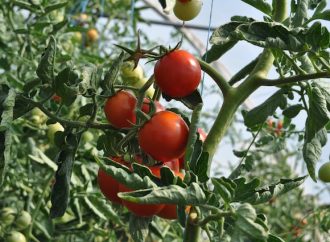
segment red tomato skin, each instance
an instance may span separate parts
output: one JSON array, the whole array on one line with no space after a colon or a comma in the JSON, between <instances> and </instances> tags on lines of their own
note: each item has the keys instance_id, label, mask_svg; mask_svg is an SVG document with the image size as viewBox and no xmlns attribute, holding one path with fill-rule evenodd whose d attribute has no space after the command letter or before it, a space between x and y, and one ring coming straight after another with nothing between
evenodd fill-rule
<instances>
[{"instance_id":1,"label":"red tomato skin","mask_svg":"<svg viewBox=\"0 0 330 242\"><path fill-rule=\"evenodd\" d=\"M56 95L52 96L52 100L56 101L54 102L60 103L62 98L59 96L55 94Z\"/></svg>"},{"instance_id":2,"label":"red tomato skin","mask_svg":"<svg viewBox=\"0 0 330 242\"><path fill-rule=\"evenodd\" d=\"M137 101L135 97L130 93L122 90L122 91L117 92L114 96L108 98L108 99L105 104L104 109L105 114L107 119L114 127L119 128L128 128L132 126L136 121L135 109Z\"/></svg>"},{"instance_id":3,"label":"red tomato skin","mask_svg":"<svg viewBox=\"0 0 330 242\"><path fill-rule=\"evenodd\" d=\"M104 195L107 198L111 201L118 204L122 204L122 201L117 195L119 191L119 182L115 180L112 176L108 175L105 171L100 168L99 167L98 175L97 179L99 187L101 191ZM123 160L119 157L111 157L111 159L121 164L128 166L128 164Z\"/></svg>"},{"instance_id":4,"label":"red tomato skin","mask_svg":"<svg viewBox=\"0 0 330 242\"><path fill-rule=\"evenodd\" d=\"M144 98L143 104L141 109L143 112L148 114L150 111L150 105L149 107L150 100L148 98ZM162 111L166 110L165 109L164 106L157 101L154 101L155 106L156 108L155 113Z\"/></svg>"},{"instance_id":5,"label":"red tomato skin","mask_svg":"<svg viewBox=\"0 0 330 242\"><path fill-rule=\"evenodd\" d=\"M144 125L138 132L138 141L141 148L144 152L148 154L156 160L164 162L179 158L184 154L187 142L188 141L189 129L187 125L183 119L178 115L170 111L162 111L157 113L147 122Z\"/></svg>"},{"instance_id":6,"label":"red tomato skin","mask_svg":"<svg viewBox=\"0 0 330 242\"><path fill-rule=\"evenodd\" d=\"M199 63L195 57L188 52L183 50L176 50L169 53L163 57L159 60L157 62L154 68L155 81L163 93L171 97L178 98L187 96L193 92L198 86L200 82L201 78L201 68Z\"/></svg>"}]
</instances>

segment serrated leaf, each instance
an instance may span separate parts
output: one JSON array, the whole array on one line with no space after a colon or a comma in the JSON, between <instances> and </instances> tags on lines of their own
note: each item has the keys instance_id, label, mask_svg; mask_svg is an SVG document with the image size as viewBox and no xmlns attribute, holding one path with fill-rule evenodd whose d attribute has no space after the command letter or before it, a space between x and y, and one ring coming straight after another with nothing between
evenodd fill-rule
<instances>
[{"instance_id":1,"label":"serrated leaf","mask_svg":"<svg viewBox=\"0 0 330 242\"><path fill-rule=\"evenodd\" d=\"M109 69L106 73L104 79L100 84L104 91L106 91L106 93L111 93L111 92L113 89L113 85L115 82L117 78L120 71L120 68L123 62L124 58L124 52L121 52L121 53L113 62Z\"/></svg>"},{"instance_id":2,"label":"serrated leaf","mask_svg":"<svg viewBox=\"0 0 330 242\"><path fill-rule=\"evenodd\" d=\"M209 179L208 175L208 171L209 153L207 152L202 152L202 153L198 159L196 166L195 166L193 171L197 176L199 181L201 182L205 182Z\"/></svg>"},{"instance_id":3,"label":"serrated leaf","mask_svg":"<svg viewBox=\"0 0 330 242\"><path fill-rule=\"evenodd\" d=\"M105 165L98 157L94 157L97 161L100 166L100 168L104 171L109 175L115 178L118 182L123 184L128 187L135 190L138 189L142 189L150 187L156 187L156 184L151 180L149 176L142 177L135 173L131 173L129 169L120 164L116 162L111 161L109 158L104 157L103 159L107 161L107 164L111 164L109 165Z\"/></svg>"},{"instance_id":4,"label":"serrated leaf","mask_svg":"<svg viewBox=\"0 0 330 242\"><path fill-rule=\"evenodd\" d=\"M149 224L151 223L152 219L153 218L139 217L132 214L130 215L129 226L129 230L132 237L133 241L139 242L143 242L145 241L147 236L148 236L149 230Z\"/></svg>"},{"instance_id":5,"label":"serrated leaf","mask_svg":"<svg viewBox=\"0 0 330 242\"><path fill-rule=\"evenodd\" d=\"M290 106L283 110L283 115L287 117L292 119L293 118L297 116L302 109L303 111L303 106L301 104L298 104Z\"/></svg>"},{"instance_id":6,"label":"serrated leaf","mask_svg":"<svg viewBox=\"0 0 330 242\"><path fill-rule=\"evenodd\" d=\"M147 204L160 204L164 203L167 204L190 205L198 205L206 203L206 196L204 192L200 186L196 183L191 183L188 187L184 188L176 185L172 185L163 187L158 187L151 189L146 189L134 191L132 192L118 193L118 196L123 199L132 202Z\"/></svg>"},{"instance_id":7,"label":"serrated leaf","mask_svg":"<svg viewBox=\"0 0 330 242\"><path fill-rule=\"evenodd\" d=\"M232 202L248 202L252 204L259 204L264 203L275 197L279 196L299 186L304 182L307 177L306 176L302 177L299 177L295 179L282 179L278 182L274 184L266 186L260 187L260 182L257 178L245 184L245 178L240 178L234 180L237 186L235 190L235 196Z\"/></svg>"},{"instance_id":8,"label":"serrated leaf","mask_svg":"<svg viewBox=\"0 0 330 242\"><path fill-rule=\"evenodd\" d=\"M54 78L54 70L56 51L56 43L55 39L52 35L49 40L48 45L46 49L43 54L37 69L36 72L38 76L42 81L44 83L52 83L52 82Z\"/></svg>"},{"instance_id":9,"label":"serrated leaf","mask_svg":"<svg viewBox=\"0 0 330 242\"><path fill-rule=\"evenodd\" d=\"M5 99L1 104L1 126L6 128L5 130L1 131L0 132L0 153L1 151L0 158L0 187L3 183L6 170L7 164L11 159L12 135L11 124L13 120L13 109L15 104L15 100L16 94L14 90L15 89L9 89L8 95L7 95ZM2 87L0 91L3 91Z\"/></svg>"},{"instance_id":10,"label":"serrated leaf","mask_svg":"<svg viewBox=\"0 0 330 242\"><path fill-rule=\"evenodd\" d=\"M89 116L94 112L95 106L93 103L88 103L85 105L80 107L79 110L79 114L81 117L84 116Z\"/></svg>"},{"instance_id":11,"label":"serrated leaf","mask_svg":"<svg viewBox=\"0 0 330 242\"><path fill-rule=\"evenodd\" d=\"M286 242L281 238L272 234L269 234L267 241L268 242Z\"/></svg>"},{"instance_id":12,"label":"serrated leaf","mask_svg":"<svg viewBox=\"0 0 330 242\"><path fill-rule=\"evenodd\" d=\"M316 183L315 167L321 156L322 152L322 147L326 144L327 140L327 132L325 128L322 128L321 130L317 132L315 136L311 139L306 139L306 136L307 130L306 128L305 135L305 140L303 148L303 156L305 163L306 163L309 174Z\"/></svg>"},{"instance_id":13,"label":"serrated leaf","mask_svg":"<svg viewBox=\"0 0 330 242\"><path fill-rule=\"evenodd\" d=\"M247 127L252 127L256 125L261 124L265 122L269 116L273 115L276 110L278 107L285 108L287 104L287 100L285 94L285 89L281 89L275 93L263 103L249 111L244 117L244 122Z\"/></svg>"},{"instance_id":14,"label":"serrated leaf","mask_svg":"<svg viewBox=\"0 0 330 242\"><path fill-rule=\"evenodd\" d=\"M67 67L60 71L54 80L53 85L55 93L61 97L61 99L62 103L68 106L70 106L75 100L77 96L78 91L76 87L70 85L72 78L73 80L76 76L77 77L74 71L72 71L70 67Z\"/></svg>"},{"instance_id":15,"label":"serrated leaf","mask_svg":"<svg viewBox=\"0 0 330 242\"><path fill-rule=\"evenodd\" d=\"M244 2L250 5L264 13L269 16L272 16L272 6L264 0L241 0Z\"/></svg>"},{"instance_id":16,"label":"serrated leaf","mask_svg":"<svg viewBox=\"0 0 330 242\"><path fill-rule=\"evenodd\" d=\"M50 211L50 215L52 218L64 216L63 215L65 212L69 202L70 188L70 183L72 172L75 155L79 144L81 134L74 135L72 134L68 134L71 138L69 139L76 139L76 142L71 142L73 141L68 142L64 149L61 150L58 156L57 163L58 161L58 168L55 175L56 180L52 190L51 196L51 200L52 206Z\"/></svg>"},{"instance_id":17,"label":"serrated leaf","mask_svg":"<svg viewBox=\"0 0 330 242\"><path fill-rule=\"evenodd\" d=\"M68 3L68 1L64 2L54 4L47 6L46 6L44 10L45 14L50 13L52 11L65 7Z\"/></svg>"},{"instance_id":18,"label":"serrated leaf","mask_svg":"<svg viewBox=\"0 0 330 242\"><path fill-rule=\"evenodd\" d=\"M222 45L212 45L210 49L202 56L202 59L208 63L210 63L219 59L228 51L233 47L236 45L237 41L230 41Z\"/></svg>"},{"instance_id":19,"label":"serrated leaf","mask_svg":"<svg viewBox=\"0 0 330 242\"><path fill-rule=\"evenodd\" d=\"M235 232L239 232L243 237L247 237L248 239L261 240L266 240L268 237L268 233L263 226L262 226L256 222L257 216L255 209L250 204L246 203L244 203L239 206L236 211Z\"/></svg>"},{"instance_id":20,"label":"serrated leaf","mask_svg":"<svg viewBox=\"0 0 330 242\"><path fill-rule=\"evenodd\" d=\"M296 5L295 12L294 17L293 15L292 22L293 26L297 27L303 25L303 24L308 18L308 14L309 0L299 0Z\"/></svg>"},{"instance_id":21,"label":"serrated leaf","mask_svg":"<svg viewBox=\"0 0 330 242\"><path fill-rule=\"evenodd\" d=\"M228 204L229 204L234 196L236 185L234 182L229 179L227 179L223 177L224 178L213 178L211 179L214 186L214 191L218 194L219 194L222 199Z\"/></svg>"}]
</instances>

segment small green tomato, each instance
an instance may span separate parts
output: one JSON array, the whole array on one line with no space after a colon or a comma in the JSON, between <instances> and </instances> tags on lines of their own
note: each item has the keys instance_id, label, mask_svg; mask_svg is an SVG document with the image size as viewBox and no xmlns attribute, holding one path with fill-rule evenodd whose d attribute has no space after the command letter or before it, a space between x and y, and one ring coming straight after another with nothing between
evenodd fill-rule
<instances>
[{"instance_id":1,"label":"small green tomato","mask_svg":"<svg viewBox=\"0 0 330 242\"><path fill-rule=\"evenodd\" d=\"M175 7L174 5L173 11L176 17L181 20L184 21L188 21L194 19L199 13L201 9L202 5L202 1L200 0L176 0Z\"/></svg>"},{"instance_id":2,"label":"small green tomato","mask_svg":"<svg viewBox=\"0 0 330 242\"><path fill-rule=\"evenodd\" d=\"M25 242L27 241L25 236L21 232L15 231L11 231L7 237L6 238L6 242Z\"/></svg>"},{"instance_id":3,"label":"small green tomato","mask_svg":"<svg viewBox=\"0 0 330 242\"><path fill-rule=\"evenodd\" d=\"M18 230L23 230L27 228L31 223L32 217L31 219L31 215L28 212L24 211L22 211L19 215L15 222L15 225Z\"/></svg>"},{"instance_id":4,"label":"small green tomato","mask_svg":"<svg viewBox=\"0 0 330 242\"><path fill-rule=\"evenodd\" d=\"M320 180L326 183L330 183L330 162L327 162L321 166L318 173L319 177Z\"/></svg>"},{"instance_id":5,"label":"small green tomato","mask_svg":"<svg viewBox=\"0 0 330 242\"><path fill-rule=\"evenodd\" d=\"M0 210L0 224L5 225L9 225L13 223L15 219L16 212L13 208L9 207L6 207Z\"/></svg>"}]
</instances>

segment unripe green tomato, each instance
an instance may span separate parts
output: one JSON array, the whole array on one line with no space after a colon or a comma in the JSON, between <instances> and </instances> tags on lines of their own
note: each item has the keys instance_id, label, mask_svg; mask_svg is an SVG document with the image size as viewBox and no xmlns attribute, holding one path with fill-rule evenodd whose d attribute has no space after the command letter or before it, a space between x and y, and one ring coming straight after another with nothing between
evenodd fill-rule
<instances>
[{"instance_id":1,"label":"unripe green tomato","mask_svg":"<svg viewBox=\"0 0 330 242\"><path fill-rule=\"evenodd\" d=\"M194 19L199 13L201 9L202 5L202 1L200 0L176 0L176 1L175 5L173 9L175 16L179 19L183 21L188 21Z\"/></svg>"},{"instance_id":2,"label":"unripe green tomato","mask_svg":"<svg viewBox=\"0 0 330 242\"><path fill-rule=\"evenodd\" d=\"M320 180L327 183L330 183L330 162L327 162L321 166L318 173L319 177Z\"/></svg>"},{"instance_id":3,"label":"unripe green tomato","mask_svg":"<svg viewBox=\"0 0 330 242\"><path fill-rule=\"evenodd\" d=\"M146 92L146 96L150 98L152 98L154 94L155 90L152 86L150 87L149 88Z\"/></svg>"},{"instance_id":4,"label":"unripe green tomato","mask_svg":"<svg viewBox=\"0 0 330 242\"><path fill-rule=\"evenodd\" d=\"M94 238L94 242L103 242L104 240L102 236L97 236Z\"/></svg>"},{"instance_id":5,"label":"unripe green tomato","mask_svg":"<svg viewBox=\"0 0 330 242\"><path fill-rule=\"evenodd\" d=\"M64 130L63 126L59 123L57 121L57 123L49 125L48 128L47 135L51 143L54 144L54 137L56 132L60 131L64 131Z\"/></svg>"},{"instance_id":6,"label":"unripe green tomato","mask_svg":"<svg viewBox=\"0 0 330 242\"><path fill-rule=\"evenodd\" d=\"M75 32L72 37L71 40L76 43L81 43L82 41L82 36L81 32Z\"/></svg>"},{"instance_id":7,"label":"unripe green tomato","mask_svg":"<svg viewBox=\"0 0 330 242\"><path fill-rule=\"evenodd\" d=\"M6 207L0 210L0 224L5 225L9 225L13 223L15 219L16 212L13 208L7 207Z\"/></svg>"},{"instance_id":8,"label":"unripe green tomato","mask_svg":"<svg viewBox=\"0 0 330 242\"><path fill-rule=\"evenodd\" d=\"M28 212L24 211L22 211L19 215L15 222L15 225L18 230L23 230L27 228L31 223L32 217L31 219L31 215Z\"/></svg>"},{"instance_id":9,"label":"unripe green tomato","mask_svg":"<svg viewBox=\"0 0 330 242\"><path fill-rule=\"evenodd\" d=\"M87 143L92 141L94 137L93 133L89 132L91 131L86 131L82 134L82 138L83 142Z\"/></svg>"},{"instance_id":10,"label":"unripe green tomato","mask_svg":"<svg viewBox=\"0 0 330 242\"><path fill-rule=\"evenodd\" d=\"M132 62L126 62L122 65L121 70L121 71L123 79L129 78L133 78L140 79L144 78L144 74L143 69L139 64L134 70L134 63Z\"/></svg>"},{"instance_id":11,"label":"unripe green tomato","mask_svg":"<svg viewBox=\"0 0 330 242\"><path fill-rule=\"evenodd\" d=\"M17 231L11 231L7 237L6 238L6 242L25 242L27 241L25 236L23 236L25 235Z\"/></svg>"},{"instance_id":12,"label":"unripe green tomato","mask_svg":"<svg viewBox=\"0 0 330 242\"><path fill-rule=\"evenodd\" d=\"M42 124L47 120L47 116L38 108L36 107L31 110L31 116L32 114L31 118L32 122L38 125Z\"/></svg>"}]
</instances>

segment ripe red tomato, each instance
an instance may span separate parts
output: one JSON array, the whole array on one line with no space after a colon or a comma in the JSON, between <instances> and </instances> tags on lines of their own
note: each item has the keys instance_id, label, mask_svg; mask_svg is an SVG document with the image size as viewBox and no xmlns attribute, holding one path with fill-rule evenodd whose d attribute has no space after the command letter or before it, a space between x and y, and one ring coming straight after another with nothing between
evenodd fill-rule
<instances>
[{"instance_id":1,"label":"ripe red tomato","mask_svg":"<svg viewBox=\"0 0 330 242\"><path fill-rule=\"evenodd\" d=\"M56 95L52 96L52 100L56 101L54 102L60 103L61 101L61 96L59 96L55 94Z\"/></svg>"},{"instance_id":2,"label":"ripe red tomato","mask_svg":"<svg viewBox=\"0 0 330 242\"><path fill-rule=\"evenodd\" d=\"M157 113L147 122L144 125L138 132L138 142L142 150L148 154L156 160L164 162L179 158L184 154L186 145L188 140L189 129L186 123L180 116L173 112L169 111L162 111Z\"/></svg>"},{"instance_id":3,"label":"ripe red tomato","mask_svg":"<svg viewBox=\"0 0 330 242\"><path fill-rule=\"evenodd\" d=\"M164 204L140 204L123 200L122 199L122 204L127 207L128 210L137 215L143 217L148 217L152 216L156 214L162 210L164 206ZM159 177L160 171L161 166L157 166L153 167L149 167L153 174ZM133 190L129 188L122 184L119 184L119 192L128 192Z\"/></svg>"},{"instance_id":4,"label":"ripe red tomato","mask_svg":"<svg viewBox=\"0 0 330 242\"><path fill-rule=\"evenodd\" d=\"M146 98L144 98L143 104L141 110L145 113L149 113L150 109L150 104L149 106L150 100ZM155 106L156 110L155 111L156 113L162 111L166 110L165 109L164 106L157 101L154 101Z\"/></svg>"},{"instance_id":5,"label":"ripe red tomato","mask_svg":"<svg viewBox=\"0 0 330 242\"><path fill-rule=\"evenodd\" d=\"M120 183L113 178L113 177L109 175L104 171L100 168L98 172L98 175L97 180L101 191L104 195L107 198L111 201L115 203L122 204L122 201L117 195L119 191L119 185ZM124 165L128 165L126 162L119 157L113 157L112 159L117 162Z\"/></svg>"},{"instance_id":6,"label":"ripe red tomato","mask_svg":"<svg viewBox=\"0 0 330 242\"><path fill-rule=\"evenodd\" d=\"M275 132L276 135L279 136L282 134L283 122L282 120L279 120L276 127Z\"/></svg>"},{"instance_id":7,"label":"ripe red tomato","mask_svg":"<svg viewBox=\"0 0 330 242\"><path fill-rule=\"evenodd\" d=\"M199 134L199 139L203 142L204 142L207 136L207 134L202 128L198 128L197 131ZM180 171L182 169L184 169L184 155L180 158L179 159L179 167Z\"/></svg>"},{"instance_id":8,"label":"ripe red tomato","mask_svg":"<svg viewBox=\"0 0 330 242\"><path fill-rule=\"evenodd\" d=\"M186 51L182 50L176 50L169 53L157 61L154 69L155 79L157 84L163 93L171 97L178 98L187 96L193 92L198 86L200 82L201 78L201 68L199 63L195 57Z\"/></svg>"},{"instance_id":9,"label":"ripe red tomato","mask_svg":"<svg viewBox=\"0 0 330 242\"><path fill-rule=\"evenodd\" d=\"M105 104L104 109L105 114L107 119L114 127L119 128L126 128L131 127L132 123L134 124L136 121L135 108L137 101L135 97L130 93L122 90L122 91L117 92L114 96L109 97Z\"/></svg>"}]
</instances>

